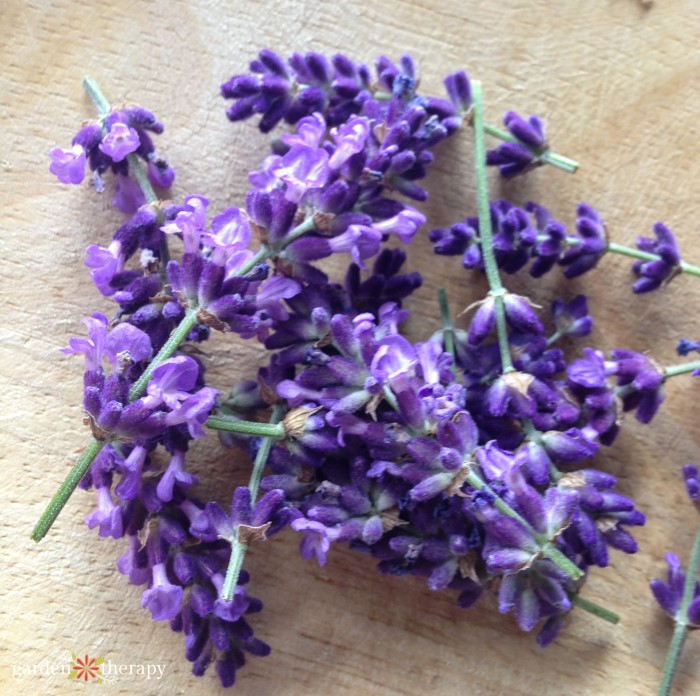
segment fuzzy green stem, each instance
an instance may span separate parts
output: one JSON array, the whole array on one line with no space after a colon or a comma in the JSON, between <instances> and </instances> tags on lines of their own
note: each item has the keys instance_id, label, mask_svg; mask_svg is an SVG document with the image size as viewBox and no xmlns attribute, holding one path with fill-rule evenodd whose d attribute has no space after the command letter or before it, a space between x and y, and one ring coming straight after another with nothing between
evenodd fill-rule
<instances>
[{"instance_id":1,"label":"fuzzy green stem","mask_svg":"<svg viewBox=\"0 0 700 696\"><path fill-rule=\"evenodd\" d=\"M31 534L31 538L37 543L46 535L92 462L106 443L103 441L99 441L93 438L88 444L55 494L40 517Z\"/></svg>"},{"instance_id":2,"label":"fuzzy green stem","mask_svg":"<svg viewBox=\"0 0 700 696\"><path fill-rule=\"evenodd\" d=\"M569 173L575 173L579 166L578 162L574 160L546 149L541 152L535 153L541 162L548 164ZM510 133L495 126L486 123L483 130L490 135L506 142L519 143L519 141Z\"/></svg>"},{"instance_id":3,"label":"fuzzy green stem","mask_svg":"<svg viewBox=\"0 0 700 696\"><path fill-rule=\"evenodd\" d=\"M177 349L197 323L197 310L189 309L180 324L177 326L161 349L137 381L132 386L129 392L129 401L132 402L139 398L145 391L154 369L162 362L170 357Z\"/></svg>"},{"instance_id":4,"label":"fuzzy green stem","mask_svg":"<svg viewBox=\"0 0 700 696\"><path fill-rule=\"evenodd\" d=\"M572 599L572 603L576 606L600 618L613 624L619 623L620 617L615 613L589 600L583 598L576 594Z\"/></svg>"},{"instance_id":5,"label":"fuzzy green stem","mask_svg":"<svg viewBox=\"0 0 700 696\"><path fill-rule=\"evenodd\" d=\"M664 380L670 378L680 375L686 374L695 370L700 369L700 360L699 360L677 365L669 366L663 369Z\"/></svg>"},{"instance_id":6,"label":"fuzzy green stem","mask_svg":"<svg viewBox=\"0 0 700 696\"><path fill-rule=\"evenodd\" d=\"M557 342L564 334L564 333L560 331L557 331L551 335L547 340L547 344L548 346L553 344Z\"/></svg>"},{"instance_id":7,"label":"fuzzy green stem","mask_svg":"<svg viewBox=\"0 0 700 696\"><path fill-rule=\"evenodd\" d=\"M307 232L312 230L315 226L313 216L309 216L284 237L284 245L285 247L298 238Z\"/></svg>"},{"instance_id":8,"label":"fuzzy green stem","mask_svg":"<svg viewBox=\"0 0 700 696\"><path fill-rule=\"evenodd\" d=\"M659 261L661 257L655 254L628 247L612 242L607 245L607 251L623 255L645 261ZM700 267L681 261L679 265L679 270L684 273L696 276L700 276Z\"/></svg>"},{"instance_id":9,"label":"fuzzy green stem","mask_svg":"<svg viewBox=\"0 0 700 696\"><path fill-rule=\"evenodd\" d=\"M658 692L659 696L668 696L670 691L682 650L688 632L687 612L695 593L698 570L700 563L700 526L697 531L691 552L684 584L682 599L676 617L676 623L664 666L662 678Z\"/></svg>"},{"instance_id":10,"label":"fuzzy green stem","mask_svg":"<svg viewBox=\"0 0 700 696\"><path fill-rule=\"evenodd\" d=\"M147 203L153 203L159 200L153 189L151 184L137 156L133 152L127 156L127 159L129 169L142 191Z\"/></svg>"},{"instance_id":11,"label":"fuzzy green stem","mask_svg":"<svg viewBox=\"0 0 700 696\"><path fill-rule=\"evenodd\" d=\"M503 514L517 521L530 533L540 546L543 554L574 580L580 579L583 575L582 571L557 549L554 544L536 532L524 518L493 491L490 486L479 477L473 470L469 470L466 477L466 481L477 490L486 492L492 498L494 507Z\"/></svg>"},{"instance_id":12,"label":"fuzzy green stem","mask_svg":"<svg viewBox=\"0 0 700 696\"><path fill-rule=\"evenodd\" d=\"M100 118L104 118L111 110L110 104L96 81L91 76L86 76L83 80L83 88L88 95L96 109Z\"/></svg>"},{"instance_id":13,"label":"fuzzy green stem","mask_svg":"<svg viewBox=\"0 0 700 696\"><path fill-rule=\"evenodd\" d=\"M231 601L237 585L248 545L239 541L237 533L232 545L231 555L220 598L224 601ZM251 497L251 505L255 504L260 482L275 436L268 436L263 439L255 459L248 486ZM282 418L283 409L281 405L274 405L268 426L277 426Z\"/></svg>"},{"instance_id":14,"label":"fuzzy green stem","mask_svg":"<svg viewBox=\"0 0 700 696\"><path fill-rule=\"evenodd\" d=\"M261 423L217 416L211 416L205 423L206 426L215 430L241 434L277 438L282 438L286 435L284 425L280 423Z\"/></svg>"},{"instance_id":15,"label":"fuzzy green stem","mask_svg":"<svg viewBox=\"0 0 700 696\"><path fill-rule=\"evenodd\" d=\"M504 303L505 289L502 285L494 252L486 166L486 155L481 85L480 81L472 81L473 114L471 122L474 134L474 161L476 180L476 190L479 225L479 241L486 275L494 302L499 349L504 373L514 370L508 342Z\"/></svg>"}]
</instances>

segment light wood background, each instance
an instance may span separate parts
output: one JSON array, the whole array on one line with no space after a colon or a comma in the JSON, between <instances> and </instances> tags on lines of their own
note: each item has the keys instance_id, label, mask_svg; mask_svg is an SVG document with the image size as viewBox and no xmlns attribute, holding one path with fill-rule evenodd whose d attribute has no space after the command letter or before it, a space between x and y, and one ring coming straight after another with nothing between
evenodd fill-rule
<instances>
[{"instance_id":1,"label":"light wood background","mask_svg":"<svg viewBox=\"0 0 700 696\"><path fill-rule=\"evenodd\" d=\"M545 117L554 148L582 162L575 177L548 168L504 187L493 178L492 196L502 188L520 202L535 198L568 223L579 200L598 206L615 241L628 244L661 218L679 235L687 261L700 263L698 149L700 4L692 0L500 1L271 2L210 0L99 3L86 0L4 0L0 8L0 231L2 434L0 490L0 694L74 694L79 687L59 676L12 676L22 666L54 662L70 651L104 656L116 663L158 663L166 667L160 682L133 677L95 687L116 694L222 694L214 673L196 680L183 657L183 640L140 608L141 589L131 587L114 567L125 543L100 538L82 522L93 506L93 495L78 491L47 538L39 546L29 540L30 529L89 435L81 423L81 359L63 357L57 350L83 331L81 318L110 306L92 287L83 263L85 245L109 240L121 217L87 187L65 187L49 176L47 152L56 144L67 146L79 124L94 113L80 86L84 73L93 74L112 101L133 100L151 108L167 125L157 143L178 171L174 194L202 193L211 198L213 210L242 202L248 170L257 167L267 143L252 124L228 124L217 86L232 74L243 71L259 49L340 52L370 62L381 52L396 58L407 49L418 59L425 93L440 94L442 76L461 66L483 81L488 119L496 123L507 108ZM672 628L649 596L648 580L663 571L663 551L674 548L685 561L698 519L683 493L678 467L698 458L697 384L686 377L669 386L666 405L649 428L630 420L619 440L596 463L621 478L620 490L636 499L649 521L636 535L641 551L632 558L613 552L611 568L594 570L583 594L619 612L623 621L615 628L577 610L559 641L544 651L517 629L511 616L499 616L493 598L466 612L455 607L452 594L432 594L418 578L380 578L371 559L337 548L324 569L298 558L295 538L287 531L250 554L251 592L265 601L265 611L252 619L257 633L274 648L270 658L249 660L235 688L242 695L550 695L651 694L655 690ZM508 285L546 306L555 296L589 292L597 325L592 341L606 349L621 346L650 351L663 365L673 361L677 338L700 338L698 280L682 277L654 296L632 297L628 260L608 257L590 275L569 284L556 269L544 283L512 278ZM412 338L426 337L437 325L436 289L446 285L455 311L484 295L484 281L461 270L458 259L434 259L424 237L410 249L410 268L426 273L426 284L408 304L415 313L410 326ZM425 207L431 227L446 224L474 210L470 146L467 136L442 145L428 184L432 197ZM215 436L194 448L202 495L227 501L235 482L247 478L247 461L217 450ZM259 345L229 337L209 345L212 383L224 389L237 375L251 374L263 358ZM700 638L691 634L677 681L676 694L700 694Z\"/></svg>"}]
</instances>

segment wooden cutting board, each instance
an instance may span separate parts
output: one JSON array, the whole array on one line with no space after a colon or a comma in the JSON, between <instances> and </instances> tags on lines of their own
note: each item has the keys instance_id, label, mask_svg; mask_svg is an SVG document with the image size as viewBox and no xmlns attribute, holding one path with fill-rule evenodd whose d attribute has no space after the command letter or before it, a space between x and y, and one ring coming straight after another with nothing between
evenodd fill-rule
<instances>
[{"instance_id":1,"label":"wooden cutting board","mask_svg":"<svg viewBox=\"0 0 700 696\"><path fill-rule=\"evenodd\" d=\"M246 66L258 50L343 52L369 63L382 52L394 58L409 50L418 61L424 93L442 94L441 77L458 67L483 80L488 121L497 122L506 108L545 117L552 146L582 163L575 177L547 168L505 185L492 178L492 196L506 193L518 201L537 200L571 224L575 205L583 199L600 209L614 241L630 244L660 218L678 234L686 261L700 263L698 136L700 7L691 0L563 2L505 0L498 3L415 0L341 3L202 0L98 3L85 0L5 0L1 8L0 253L0 360L3 474L0 480L1 599L0 604L0 694L75 694L80 687L59 675L40 674L71 652L105 657L118 665L163 665L159 681L134 673L99 687L115 694L216 694L222 692L213 673L197 680L183 656L182 639L140 609L140 589L131 587L114 567L125 543L100 538L81 521L95 503L91 493L77 492L44 542L28 541L31 528L87 438L81 414L81 362L57 351L82 330L81 318L110 306L92 287L82 262L87 243L106 242L121 219L105 195L59 184L48 174L48 149L67 144L80 123L94 114L80 87L83 74L92 73L114 103L129 99L152 109L167 125L157 143L177 170L176 197L198 192L211 198L213 210L242 202L248 171L258 166L267 141L250 123L228 124L217 85ZM699 518L684 497L679 466L698 459L697 383L686 377L668 386L666 404L650 427L630 421L615 445L601 454L596 466L620 477L620 489L637 500L649 523L636 534L641 551L631 558L614 552L610 568L593 570L583 595L616 610L623 617L617 628L576 610L558 642L543 651L506 616L498 615L493 597L467 612L456 607L451 593L432 594L419 578L380 578L369 558L338 548L323 569L298 557L294 534L286 531L249 555L252 593L265 601L265 611L254 618L256 632L274 648L270 658L254 659L240 672L236 693L251 695L601 695L651 694L655 690L672 628L651 599L647 581L663 571L662 553L673 548L685 560ZM546 308L554 297L588 293L597 327L591 340L604 349L620 346L650 351L661 364L673 363L677 338L700 339L698 280L682 276L655 295L633 297L628 260L606 257L592 274L568 283L557 269L543 282L520 275L507 283ZM438 326L436 290L446 286L455 311L484 296L484 280L461 269L458 259L434 259L424 234L410 249L410 269L425 273L425 285L410 301L412 338L424 337ZM445 225L475 210L470 143L468 133L441 145L430 177L429 226ZM212 436L194 448L202 495L226 502L235 484L247 479L248 463L236 453L220 453ZM211 384L224 388L239 376L251 374L264 358L259 345L226 335L208 345ZM700 693L700 644L691 634L677 679L676 694ZM586 344L568 344L575 353Z\"/></svg>"}]
</instances>

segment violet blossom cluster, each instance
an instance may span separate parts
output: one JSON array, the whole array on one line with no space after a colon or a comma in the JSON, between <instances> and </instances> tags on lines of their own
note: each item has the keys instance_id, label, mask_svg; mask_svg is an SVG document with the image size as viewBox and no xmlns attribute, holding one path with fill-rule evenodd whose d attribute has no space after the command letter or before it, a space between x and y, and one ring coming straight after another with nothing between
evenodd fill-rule
<instances>
[{"instance_id":1,"label":"violet blossom cluster","mask_svg":"<svg viewBox=\"0 0 700 696\"><path fill-rule=\"evenodd\" d=\"M421 183L434 157L433 147L471 120L471 87L463 71L446 77L447 99L419 96L413 60L378 58L375 76L343 55L295 54L287 61L264 49L245 75L236 75L221 87L232 122L260 115L259 129L266 133L283 121L294 126L274 141L260 168L252 172L244 206L211 213L205 196L189 195L179 204L130 199L129 218L106 245L90 244L85 263L99 292L116 303L111 319L99 313L85 320L88 337L72 339L66 352L85 356L84 408L94 439L103 445L80 484L97 492L97 508L85 521L102 536L127 537L128 549L117 565L133 584L143 585L142 606L185 636L186 656L198 676L212 663L223 686L231 686L247 655L269 654L247 621L263 604L247 593L248 573L242 570L230 597L224 590L228 565L239 549L289 527L300 535L300 555L324 564L332 543L343 542L376 558L381 574L423 576L431 590L454 590L460 607L473 606L489 588L497 588L499 612L513 612L522 631L535 630L542 647L556 638L591 568L608 566L610 548L633 554L638 547L629 529L645 522L632 500L618 492L615 477L589 465L601 446L613 444L626 410L649 423L663 400L664 372L647 356L620 348L607 356L591 347L571 361L556 344L562 336L587 337L593 327L585 296L554 301L551 334L527 298L509 293L478 302L467 330L441 329L413 343L402 332L410 313L402 304L422 283L419 273L402 273L405 251L381 247L392 237L407 245L425 222L425 215L396 195L420 202L428 196ZM491 204L497 266L511 274L528 265L536 278L560 264L569 278L590 270L609 249L604 222L591 206L580 204L574 234L539 205ZM255 421L270 406L283 411L283 435L271 449L259 501L253 484L235 489L230 508L196 497L197 470L190 453L212 414L231 421ZM97 188L107 168L122 178L130 174L126 159L133 152L148 162L148 177L160 187L172 184L171 170L158 167L147 132L163 129L145 109L119 109L78 132L72 150L53 150L51 170L64 183L79 183L89 161ZM235 384L227 398L205 383L205 367L185 345L154 362L155 357L180 330L182 342L204 342L213 329L259 340L270 356L255 378ZM526 170L546 149L542 122L508 113L506 125L514 139L488 156L507 177ZM636 265L636 293L656 288L673 275L681 260L672 234L659 222L655 240L640 238L639 248L659 259ZM465 268L485 267L478 218L430 232L436 255L461 255ZM334 282L315 263L338 253L351 259L343 282ZM505 370L495 333L501 299L513 366ZM224 433L221 443L239 442L256 458L261 438Z\"/></svg>"},{"instance_id":2,"label":"violet blossom cluster","mask_svg":"<svg viewBox=\"0 0 700 696\"><path fill-rule=\"evenodd\" d=\"M163 126L151 112L140 106L134 105L112 110L100 119L83 125L73 138L71 148L56 147L50 151L51 161L50 170L63 184L79 184L84 180L86 164L92 172L91 184L98 193L105 189L104 174L110 170L115 176L115 193L112 204L127 215L133 213L147 201L144 194L129 168L128 157L133 154L145 162L147 178L152 185L165 189L171 186L175 177L175 172L162 157L157 154L150 133L159 134L163 132Z\"/></svg>"},{"instance_id":3,"label":"violet blossom cluster","mask_svg":"<svg viewBox=\"0 0 700 696\"><path fill-rule=\"evenodd\" d=\"M230 599L221 595L233 542L252 530L263 539L303 514L281 488L273 489L254 505L248 488L237 488L230 517L213 501L201 501L191 492L198 479L189 464L192 441L205 435L204 424L213 412L231 412L217 390L204 384L204 366L193 353L177 350L157 363L150 363L178 327L186 326L182 341L203 342L213 329L279 342L281 327L293 325L292 310L310 304L316 333L336 313L350 310L351 302L370 307L377 299L398 302L421 284L418 274L399 274L404 255L399 251L380 253L371 279L361 280L360 270L392 235L407 244L426 219L419 211L394 197L396 192L421 201L427 195L418 183L432 159L432 147L455 130L452 107L428 110L422 100L398 93L388 101L365 100L363 107L329 123L324 113L313 111L299 120L295 132L284 134L260 170L252 173L245 208L229 207L211 216L205 196L187 195L182 204L154 202L122 207L132 214L106 245L90 244L85 263L98 291L116 304L111 319L98 312L86 320L87 338L73 338L65 352L85 356L84 397L85 421L101 449L80 484L96 490L98 507L85 520L103 536L128 537L129 549L117 565L133 584L145 585L142 602L156 620L166 620L185 635L186 655L198 675L212 662L223 685L231 685L246 653L265 656L270 649L254 636L246 617L263 606L246 592L247 574L242 570ZM141 110L110 111L101 124L92 124L77 134L73 152L53 150L51 171L66 183L79 183L86 161L92 166L96 183L109 167L120 177L128 174L127 156L134 153L148 158L153 149L144 129L163 130ZM346 292L334 287L313 262L337 253L347 253L353 259ZM260 383L274 389L278 375L294 377L294 361L261 370ZM248 389L245 404L262 403ZM255 438L245 444L254 452L259 445ZM324 319L323 302L333 304ZM255 252L250 246L256 239L262 246ZM171 246L183 251L171 259Z\"/></svg>"},{"instance_id":4,"label":"violet blossom cluster","mask_svg":"<svg viewBox=\"0 0 700 696\"><path fill-rule=\"evenodd\" d=\"M654 597L661 608L677 623L684 623L688 628L695 629L700 628L700 582L690 580L692 584L687 603L683 603L686 581L686 574L677 555L672 552L667 552L665 558L668 567L666 583L659 579L653 579L650 583L650 588ZM690 500L697 508L700 497L700 473L695 465L684 465L682 471L687 495Z\"/></svg>"},{"instance_id":5,"label":"violet blossom cluster","mask_svg":"<svg viewBox=\"0 0 700 696\"><path fill-rule=\"evenodd\" d=\"M506 200L491 201L491 221L494 233L494 249L499 269L511 275L529 265L529 274L538 279L558 265L562 267L566 278L575 278L593 269L604 255L611 251L605 223L598 212L587 203L577 205L574 230L570 230L544 207L531 201L521 208ZM680 270L680 252L673 233L660 221L653 225L654 238L639 236L636 242L637 249L652 258L633 262L632 269L637 278L632 287L633 293L645 293L658 289L673 278ZM468 217L448 227L431 230L430 236L435 254L451 256L461 255L464 268L484 268L479 241L479 220L475 217Z\"/></svg>"}]
</instances>

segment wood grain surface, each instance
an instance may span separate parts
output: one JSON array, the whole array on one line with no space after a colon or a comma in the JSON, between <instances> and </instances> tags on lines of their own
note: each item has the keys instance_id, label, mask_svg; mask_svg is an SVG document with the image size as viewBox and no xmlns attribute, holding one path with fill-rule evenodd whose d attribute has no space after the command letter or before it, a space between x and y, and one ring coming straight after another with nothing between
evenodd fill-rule
<instances>
[{"instance_id":1,"label":"wood grain surface","mask_svg":"<svg viewBox=\"0 0 700 696\"><path fill-rule=\"evenodd\" d=\"M534 198L570 224L575 204L584 199L600 209L614 241L630 244L661 218L679 235L686 260L700 264L698 132L700 7L696 1L560 0L327 2L190 0L155 1L5 0L1 3L0 76L0 249L2 422L0 496L1 594L0 615L0 694L74 694L82 688L119 694L223 694L213 673L194 679L183 656L182 639L139 607L141 590L130 586L114 567L125 543L99 537L82 523L94 503L93 493L77 492L44 542L29 542L30 529L88 438L81 412L81 360L61 355L57 349L82 332L81 318L110 306L92 287L82 260L87 243L108 241L121 216L86 186L66 188L48 174L48 149L67 144L82 120L94 115L80 84L85 72L94 76L114 103L130 99L151 108L167 125L158 143L178 172L173 194L203 193L215 209L242 202L249 170L257 167L267 142L250 123L228 124L217 86L233 73L242 72L258 50L343 52L369 62L382 52L394 58L409 50L418 60L424 93L442 94L441 77L460 66L483 81L488 120L496 123L507 108L545 117L551 144L583 165L575 177L547 168L507 185L492 178L492 196L504 191L521 203ZM432 594L420 578L380 578L369 558L338 548L323 569L298 557L294 535L286 531L249 555L252 593L265 601L265 610L254 618L256 632L274 648L270 658L249 660L232 693L254 696L279 695L624 695L654 693L672 628L649 596L648 580L663 571L663 552L673 548L686 560L698 517L684 497L679 466L698 459L697 383L686 378L669 385L663 409L649 428L630 420L615 445L601 454L597 466L615 474L648 517L648 525L636 533L641 552L631 558L614 552L610 568L593 570L583 595L618 611L623 620L617 628L576 610L559 640L543 651L506 616L498 615L493 597L468 611L458 609L451 593ZM546 307L554 297L589 292L597 327L591 340L604 349L620 346L649 351L662 364L672 363L678 337L700 338L698 279L681 277L653 296L632 297L628 260L606 257L592 274L568 283L557 269L542 283L520 275L507 283ZM415 340L437 328L436 289L444 285L456 310L483 296L484 280L461 270L458 259L434 259L424 234L409 251L410 269L423 271L427 282L407 306L414 312L408 331ZM441 146L427 185L432 196L424 208L431 226L445 225L474 210L469 137L458 137ZM162 664L166 672L160 681L132 675L93 688L42 674L15 677L24 666L52 664L71 651L105 656L116 664ZM246 460L217 450L215 436L195 447L201 495L227 501L236 482L248 478ZM251 373L263 359L259 345L227 336L208 345L211 384L224 388L237 376ZM677 679L676 694L700 694L700 637L691 634Z\"/></svg>"}]
</instances>

